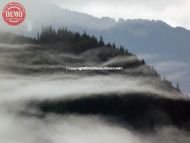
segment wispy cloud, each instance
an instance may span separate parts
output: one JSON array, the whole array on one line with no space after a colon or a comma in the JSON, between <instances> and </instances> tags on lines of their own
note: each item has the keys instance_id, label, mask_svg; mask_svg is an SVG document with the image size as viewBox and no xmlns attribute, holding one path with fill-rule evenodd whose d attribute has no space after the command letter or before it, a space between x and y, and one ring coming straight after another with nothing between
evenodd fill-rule
<instances>
[{"instance_id":1,"label":"wispy cloud","mask_svg":"<svg viewBox=\"0 0 190 143\"><path fill-rule=\"evenodd\" d=\"M66 115L61 117L57 115L49 115L45 118L36 118L33 116L23 116L19 111L33 112L37 111L33 109L28 110L25 105L33 99L38 101L49 100L56 100L61 98L63 100L67 98L71 99L89 96L90 98L94 94L102 94L102 96L105 92L108 97L110 93L119 93L138 92L142 93L144 92L161 94L160 96L166 95L173 98L175 93L171 93L159 88L160 80L152 80L151 77L132 77L124 74L118 75L113 74L105 75L88 75L86 74L82 75L64 74L64 72L60 74L45 74L43 73L37 76L31 75L19 75L11 73L3 72L2 71L4 67L0 65L0 91L1 95L0 106L0 142L5 143L64 143L119 143L145 143L149 142L153 143L164 142L171 143L186 142L190 142L190 138L189 133L184 134L184 131L169 127L165 129L159 128L155 134L142 134L126 128L109 123L97 115L98 116L86 116ZM18 45L10 48L11 50L7 51L5 47L10 45L0 45L0 60L5 59L11 59L15 53L13 50L19 50L23 48ZM13 61L3 63L7 65L13 64ZM150 111L153 116L155 114ZM157 110L156 113L160 113ZM150 117L154 119L154 116ZM183 64L178 64L183 66Z\"/></svg>"},{"instance_id":2,"label":"wispy cloud","mask_svg":"<svg viewBox=\"0 0 190 143\"><path fill-rule=\"evenodd\" d=\"M159 62L154 64L156 68L157 67L160 71L165 72L172 72L182 70L183 71L189 69L189 64L184 62L176 61L171 61L173 60L169 61Z\"/></svg>"}]
</instances>

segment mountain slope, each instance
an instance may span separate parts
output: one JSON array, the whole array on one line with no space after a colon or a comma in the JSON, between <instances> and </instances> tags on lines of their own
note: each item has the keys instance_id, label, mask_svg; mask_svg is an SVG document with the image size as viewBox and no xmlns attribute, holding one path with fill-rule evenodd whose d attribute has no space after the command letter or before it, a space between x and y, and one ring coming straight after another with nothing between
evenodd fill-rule
<instances>
[{"instance_id":1,"label":"mountain slope","mask_svg":"<svg viewBox=\"0 0 190 143\"><path fill-rule=\"evenodd\" d=\"M146 20L139 19L135 20L125 20L121 19L117 22L113 19L106 17L101 19L85 14L73 11L63 9L53 4L40 4L35 6L35 11L32 9L25 24L19 27L16 33L27 36L35 36L37 32L39 32L43 24L44 25L52 25L57 28L62 26L66 27L71 30L81 32L85 31L89 34L93 34L98 38L101 34L106 42L114 42L119 45L123 45L132 52L137 54L137 56L144 58L147 62L149 64L153 65L159 72L164 77L170 80L175 84L178 82L180 83L180 87L185 93L189 93L190 80L188 75L190 74L190 66L189 49L190 41L189 43L190 31L180 27L175 28L170 26L162 21ZM12 29L8 28L8 30L15 31ZM40 11L40 15L36 12Z\"/></svg>"},{"instance_id":2,"label":"mountain slope","mask_svg":"<svg viewBox=\"0 0 190 143\"><path fill-rule=\"evenodd\" d=\"M1 95L0 106L0 120L1 124L0 133L0 138L3 142L26 143L30 143L37 142L42 143L46 142L57 143L67 141L70 143L80 142L107 143L117 143L119 139L123 143L129 142L138 143L145 143L149 142L154 143L162 142L174 143L190 141L190 129L189 125L190 121L189 110L190 103L189 99L185 98L179 90L172 86L170 82L161 79L159 75L153 67L146 65L144 60L140 60L134 55L130 53L122 47L118 48L113 44L105 44L101 37L99 41L95 37L90 36L85 33L81 34L72 32L64 28L56 30L51 27L42 28L42 32L38 34L38 38L27 43L11 44L0 44L0 91ZM85 67L122 67L122 70L81 70L76 67ZM72 71L72 67L77 69ZM19 37L13 36L17 39Z\"/></svg>"}]
</instances>

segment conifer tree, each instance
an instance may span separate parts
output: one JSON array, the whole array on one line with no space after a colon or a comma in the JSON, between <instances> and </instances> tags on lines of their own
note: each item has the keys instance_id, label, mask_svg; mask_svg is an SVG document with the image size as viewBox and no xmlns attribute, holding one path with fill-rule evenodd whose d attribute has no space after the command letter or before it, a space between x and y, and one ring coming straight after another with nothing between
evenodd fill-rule
<instances>
[{"instance_id":1,"label":"conifer tree","mask_svg":"<svg viewBox=\"0 0 190 143\"><path fill-rule=\"evenodd\" d=\"M102 36L100 36L99 45L100 46L105 46L105 44Z\"/></svg>"}]
</instances>

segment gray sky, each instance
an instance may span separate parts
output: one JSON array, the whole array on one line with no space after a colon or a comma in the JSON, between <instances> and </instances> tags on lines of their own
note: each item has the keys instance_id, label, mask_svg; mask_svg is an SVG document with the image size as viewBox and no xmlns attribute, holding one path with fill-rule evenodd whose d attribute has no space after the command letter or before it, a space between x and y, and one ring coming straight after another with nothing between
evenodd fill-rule
<instances>
[{"instance_id":1,"label":"gray sky","mask_svg":"<svg viewBox=\"0 0 190 143\"><path fill-rule=\"evenodd\" d=\"M25 0L15 0L30 6L32 9L36 6L32 6L40 2L44 3L51 2L55 3L61 7L89 14L97 17L101 17L108 16L116 19L120 18L129 19L139 18L146 19L156 19L163 20L169 24L173 26L182 26L187 28L190 29L190 0L31 0L33 1ZM12 0L1 0L0 5L1 9L3 5Z\"/></svg>"}]
</instances>

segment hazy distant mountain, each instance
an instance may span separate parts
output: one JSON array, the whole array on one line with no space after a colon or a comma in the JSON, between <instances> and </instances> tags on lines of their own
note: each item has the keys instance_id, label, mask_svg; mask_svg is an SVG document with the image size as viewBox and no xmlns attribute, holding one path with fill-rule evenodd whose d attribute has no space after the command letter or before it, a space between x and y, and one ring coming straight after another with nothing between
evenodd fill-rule
<instances>
[{"instance_id":1,"label":"hazy distant mountain","mask_svg":"<svg viewBox=\"0 0 190 143\"><path fill-rule=\"evenodd\" d=\"M33 36L41 29L42 25L52 25L57 28L61 26L67 27L67 28L72 30L81 32L85 31L98 37L99 37L101 34L106 42L114 42L119 45L123 45L132 52L143 58L150 64L154 65L161 74L170 80L175 84L178 80L181 87L184 91L189 92L190 83L190 79L188 75L190 74L190 59L189 55L190 49L190 31L186 29L179 27L175 28L170 26L162 21L135 19L137 20L128 20L120 19L116 22L113 18L105 17L100 19L89 15L73 11L63 9L55 5L51 4L47 4L42 6L39 5L35 7L36 10L31 12L26 23L22 28L22 34ZM40 15L36 12L40 9Z\"/></svg>"}]
</instances>

